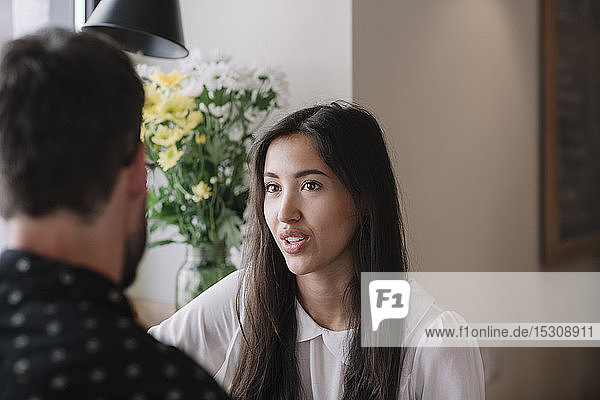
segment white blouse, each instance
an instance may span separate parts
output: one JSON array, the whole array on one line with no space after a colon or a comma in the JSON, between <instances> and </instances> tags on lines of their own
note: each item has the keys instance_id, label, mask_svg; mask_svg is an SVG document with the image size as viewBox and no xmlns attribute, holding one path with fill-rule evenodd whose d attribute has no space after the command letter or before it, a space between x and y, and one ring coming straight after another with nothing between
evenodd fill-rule
<instances>
[{"instance_id":1,"label":"white blouse","mask_svg":"<svg viewBox=\"0 0 600 400\"><path fill-rule=\"evenodd\" d=\"M442 310L434 302L433 298L419 286L411 284L411 314L417 315L416 328L407 336L418 338L416 347L405 358L400 385L399 399L443 400L448 399L477 400L485 398L483 365L477 342L469 342L466 347L426 347L424 341L428 340L423 333L425 328L443 328L465 322L457 313ZM235 299L242 274L237 270L213 286L159 325L150 328L149 333L163 343L175 346L186 353L207 370L225 390L230 388L239 355L242 337L235 309ZM297 302L296 310L298 323L297 344L298 363L303 386L309 399L340 399L343 388L343 377L347 365L344 349L345 340L349 331L331 331L318 325ZM415 314L414 307L418 303L419 311Z\"/></svg>"}]
</instances>

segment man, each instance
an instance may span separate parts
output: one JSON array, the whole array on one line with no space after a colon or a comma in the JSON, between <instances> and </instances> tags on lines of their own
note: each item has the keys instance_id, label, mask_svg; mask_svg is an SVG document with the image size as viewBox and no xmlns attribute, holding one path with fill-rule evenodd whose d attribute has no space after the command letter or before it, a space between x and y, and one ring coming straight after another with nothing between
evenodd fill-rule
<instances>
[{"instance_id":1,"label":"man","mask_svg":"<svg viewBox=\"0 0 600 400\"><path fill-rule=\"evenodd\" d=\"M95 36L52 29L14 41L5 46L0 65L0 213L6 221L7 250L0 256L0 399L221 399L226 397L213 380L189 358L175 349L158 343L136 324L123 290L133 282L137 265L144 251L146 239L145 211L146 179L144 148L138 137L144 96L141 83L125 54Z\"/></svg>"}]
</instances>

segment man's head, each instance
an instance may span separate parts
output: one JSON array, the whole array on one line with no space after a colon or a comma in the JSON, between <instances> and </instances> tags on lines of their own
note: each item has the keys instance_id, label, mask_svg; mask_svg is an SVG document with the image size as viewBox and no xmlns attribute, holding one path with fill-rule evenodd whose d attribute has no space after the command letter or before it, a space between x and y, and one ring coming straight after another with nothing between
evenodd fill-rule
<instances>
[{"instance_id":1,"label":"man's head","mask_svg":"<svg viewBox=\"0 0 600 400\"><path fill-rule=\"evenodd\" d=\"M0 64L0 215L9 220L20 215L35 218L43 217L57 211L67 211L92 222L104 209L112 194L120 172L129 166L140 153L139 129L144 98L143 87L126 55L107 42L90 34L76 34L57 29L50 29L9 43L4 47ZM129 253L123 257L137 263L145 245L145 224L142 205L139 229L130 229L139 233L127 238Z\"/></svg>"}]
</instances>

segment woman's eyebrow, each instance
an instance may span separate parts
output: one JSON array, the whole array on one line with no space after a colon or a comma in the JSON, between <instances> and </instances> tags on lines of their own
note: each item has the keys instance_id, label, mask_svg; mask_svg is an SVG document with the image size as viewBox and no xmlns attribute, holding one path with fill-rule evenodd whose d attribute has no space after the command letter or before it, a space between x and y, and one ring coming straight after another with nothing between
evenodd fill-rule
<instances>
[{"instance_id":1,"label":"woman's eyebrow","mask_svg":"<svg viewBox=\"0 0 600 400\"><path fill-rule=\"evenodd\" d=\"M306 170L303 170L298 172L294 174L294 178L298 178L303 177L309 175L322 175L327 177L328 175L325 173L319 170L315 169L310 169ZM263 174L264 177L276 178L280 177L276 174L268 171Z\"/></svg>"}]
</instances>

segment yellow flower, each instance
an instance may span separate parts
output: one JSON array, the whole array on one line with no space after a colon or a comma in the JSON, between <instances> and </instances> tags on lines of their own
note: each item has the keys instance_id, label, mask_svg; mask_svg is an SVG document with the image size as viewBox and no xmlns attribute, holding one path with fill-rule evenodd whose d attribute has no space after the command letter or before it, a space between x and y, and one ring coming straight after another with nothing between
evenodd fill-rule
<instances>
[{"instance_id":1,"label":"yellow flower","mask_svg":"<svg viewBox=\"0 0 600 400\"><path fill-rule=\"evenodd\" d=\"M158 106L163 102L163 97L160 91L158 91L154 85L146 84L144 85L145 97L145 103L143 109L144 118L148 118L152 116L156 115Z\"/></svg>"},{"instance_id":2,"label":"yellow flower","mask_svg":"<svg viewBox=\"0 0 600 400\"><path fill-rule=\"evenodd\" d=\"M202 144L203 145L207 143L207 139L208 139L206 135L205 134L201 134L201 135L196 134L195 138L195 142L198 144Z\"/></svg>"},{"instance_id":3,"label":"yellow flower","mask_svg":"<svg viewBox=\"0 0 600 400\"><path fill-rule=\"evenodd\" d=\"M200 181L200 183L194 186L192 186L192 191L194 194L192 198L193 202L198 202L204 199L208 199L212 194L211 189L211 187L202 181Z\"/></svg>"},{"instance_id":4,"label":"yellow flower","mask_svg":"<svg viewBox=\"0 0 600 400\"><path fill-rule=\"evenodd\" d=\"M161 146L168 147L175 145L183 136L183 131L179 128L169 128L164 125L159 125L151 139L153 143L157 144Z\"/></svg>"},{"instance_id":5,"label":"yellow flower","mask_svg":"<svg viewBox=\"0 0 600 400\"><path fill-rule=\"evenodd\" d=\"M152 132L152 130L149 130L144 123L141 125L140 134L140 140L145 143L146 142L146 138L148 138L151 136Z\"/></svg>"},{"instance_id":6,"label":"yellow flower","mask_svg":"<svg viewBox=\"0 0 600 400\"><path fill-rule=\"evenodd\" d=\"M203 114L199 111L193 111L188 114L183 123L183 129L187 131L190 131L194 129L200 124L204 122L204 119Z\"/></svg>"},{"instance_id":7,"label":"yellow flower","mask_svg":"<svg viewBox=\"0 0 600 400\"><path fill-rule=\"evenodd\" d=\"M177 86L185 79L185 75L183 75L178 69L173 69L170 73L165 75L161 70L156 70L150 77L151 80L161 86L168 88L173 88Z\"/></svg>"},{"instance_id":8,"label":"yellow flower","mask_svg":"<svg viewBox=\"0 0 600 400\"><path fill-rule=\"evenodd\" d=\"M172 146L166 150L159 153L159 158L158 163L163 170L166 171L172 167L176 165L177 161L180 159L184 152L178 150L176 146Z\"/></svg>"},{"instance_id":9,"label":"yellow flower","mask_svg":"<svg viewBox=\"0 0 600 400\"><path fill-rule=\"evenodd\" d=\"M189 97L183 96L177 93L173 92L169 96L161 105L157 112L161 117L165 119L177 120L184 121L190 111L195 108L196 105L193 99Z\"/></svg>"}]
</instances>

